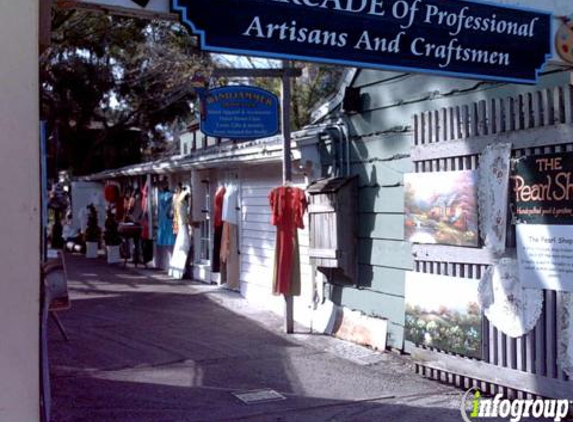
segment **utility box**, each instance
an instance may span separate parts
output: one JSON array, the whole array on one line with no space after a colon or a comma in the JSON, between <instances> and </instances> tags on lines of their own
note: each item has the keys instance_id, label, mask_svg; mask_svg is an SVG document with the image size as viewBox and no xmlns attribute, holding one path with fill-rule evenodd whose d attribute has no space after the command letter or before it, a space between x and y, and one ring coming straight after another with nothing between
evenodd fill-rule
<instances>
[{"instance_id":1,"label":"utility box","mask_svg":"<svg viewBox=\"0 0 573 422\"><path fill-rule=\"evenodd\" d=\"M354 282L356 277L357 211L357 176L342 178L332 178L319 180L313 183L308 187L309 201L308 211L309 215L310 239L309 256L312 264L331 279L335 276L337 280L343 279L347 282Z\"/></svg>"}]
</instances>

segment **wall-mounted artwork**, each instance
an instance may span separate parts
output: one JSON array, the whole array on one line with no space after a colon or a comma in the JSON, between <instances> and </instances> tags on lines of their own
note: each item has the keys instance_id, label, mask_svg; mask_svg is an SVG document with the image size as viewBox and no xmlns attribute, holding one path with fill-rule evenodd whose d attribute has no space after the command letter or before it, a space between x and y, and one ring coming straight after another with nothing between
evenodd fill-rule
<instances>
[{"instance_id":1,"label":"wall-mounted artwork","mask_svg":"<svg viewBox=\"0 0 573 422\"><path fill-rule=\"evenodd\" d=\"M406 278L406 319L405 332L406 340L418 345L430 346L445 351L477 358L481 358L481 312L478 302L478 292L479 280L453 277L431 274L408 272Z\"/></svg>"},{"instance_id":2,"label":"wall-mounted artwork","mask_svg":"<svg viewBox=\"0 0 573 422\"><path fill-rule=\"evenodd\" d=\"M413 173L405 175L405 235L407 240L413 243L430 244L440 244L473 247L478 247L477 186L477 171L457 171L455 172Z\"/></svg>"}]
</instances>

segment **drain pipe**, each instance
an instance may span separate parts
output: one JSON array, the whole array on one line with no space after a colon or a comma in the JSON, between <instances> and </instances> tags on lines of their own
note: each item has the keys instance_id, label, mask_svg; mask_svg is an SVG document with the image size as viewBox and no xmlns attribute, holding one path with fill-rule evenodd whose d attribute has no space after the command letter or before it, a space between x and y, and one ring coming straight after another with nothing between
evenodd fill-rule
<instances>
[{"instance_id":1,"label":"drain pipe","mask_svg":"<svg viewBox=\"0 0 573 422\"><path fill-rule=\"evenodd\" d=\"M305 132L310 134L314 132L320 137L320 133L327 133L330 131L335 131L339 138L332 136L333 144L335 141L338 145L333 145L332 151L338 155L338 158L333 160L333 171L332 169L333 176L339 177L344 176L350 176L351 172L350 142L350 137L348 133L348 129L343 119L340 119L334 123L314 125L306 128Z\"/></svg>"},{"instance_id":2,"label":"drain pipe","mask_svg":"<svg viewBox=\"0 0 573 422\"><path fill-rule=\"evenodd\" d=\"M351 144L349 133L348 135L348 130L347 126L341 118L337 123L340 129L345 144L346 150L346 176L349 177L351 173L351 167L350 146L351 148L350 142Z\"/></svg>"},{"instance_id":3,"label":"drain pipe","mask_svg":"<svg viewBox=\"0 0 573 422\"><path fill-rule=\"evenodd\" d=\"M324 132L335 131L337 136L331 136L333 142L336 142L336 146L333 145L333 149L338 155L337 159L333 160L333 163L336 163L336 171L333 171L333 176L338 177L344 176L347 171L345 171L344 162L344 155L345 157L344 147L343 143L346 137L343 127L340 123L336 122L338 123L330 124L325 128Z\"/></svg>"},{"instance_id":4,"label":"drain pipe","mask_svg":"<svg viewBox=\"0 0 573 422\"><path fill-rule=\"evenodd\" d=\"M330 125L327 129L335 130L338 133L339 137L337 149L339 154L339 170L341 174L336 175L339 176L350 176L351 172L350 144L350 137L348 134L347 126L341 118L334 124ZM346 161L344 166L343 164L344 160Z\"/></svg>"}]
</instances>

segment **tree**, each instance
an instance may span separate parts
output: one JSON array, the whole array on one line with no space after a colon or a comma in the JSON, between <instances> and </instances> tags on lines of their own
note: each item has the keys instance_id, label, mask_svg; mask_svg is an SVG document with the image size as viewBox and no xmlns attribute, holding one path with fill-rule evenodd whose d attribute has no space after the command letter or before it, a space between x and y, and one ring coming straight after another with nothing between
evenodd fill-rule
<instances>
[{"instance_id":1,"label":"tree","mask_svg":"<svg viewBox=\"0 0 573 422\"><path fill-rule=\"evenodd\" d=\"M198 50L195 39L191 38L183 26L175 22L142 20L77 10L73 11L55 9L52 16L53 26L52 45L41 58L41 94L43 118L47 120L60 144L54 153L60 156L60 167L68 167L80 174L154 158L169 151L169 142L174 131L190 119L191 103L197 97L190 82L197 72L209 72L211 58Z\"/></svg>"},{"instance_id":2,"label":"tree","mask_svg":"<svg viewBox=\"0 0 573 422\"><path fill-rule=\"evenodd\" d=\"M302 70L302 77L291 79L291 128L296 131L311 123L311 115L313 108L330 95L335 92L345 69L338 66L297 62L293 65ZM242 67L252 67L281 68L281 61L260 59L249 57L241 57L241 61L227 56L218 56L218 61L220 65L228 67L237 67L237 63ZM242 82L263 88L280 96L281 81L277 78L246 78Z\"/></svg>"}]
</instances>

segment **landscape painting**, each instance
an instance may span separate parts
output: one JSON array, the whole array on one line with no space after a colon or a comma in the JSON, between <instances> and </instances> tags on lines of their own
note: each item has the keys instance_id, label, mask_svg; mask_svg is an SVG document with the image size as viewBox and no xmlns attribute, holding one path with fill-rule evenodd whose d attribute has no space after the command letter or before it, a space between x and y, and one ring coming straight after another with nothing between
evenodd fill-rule
<instances>
[{"instance_id":1,"label":"landscape painting","mask_svg":"<svg viewBox=\"0 0 573 422\"><path fill-rule=\"evenodd\" d=\"M409 272L406 279L406 316L405 335L407 340L417 345L422 345L436 348L445 351L475 358L481 358L481 312L478 302L478 290L479 280L444 276L440 275Z\"/></svg>"},{"instance_id":2,"label":"landscape painting","mask_svg":"<svg viewBox=\"0 0 573 422\"><path fill-rule=\"evenodd\" d=\"M455 172L413 173L405 175L405 235L407 240L413 243L428 244L440 244L473 247L478 247L477 182L477 171L457 171Z\"/></svg>"}]
</instances>

